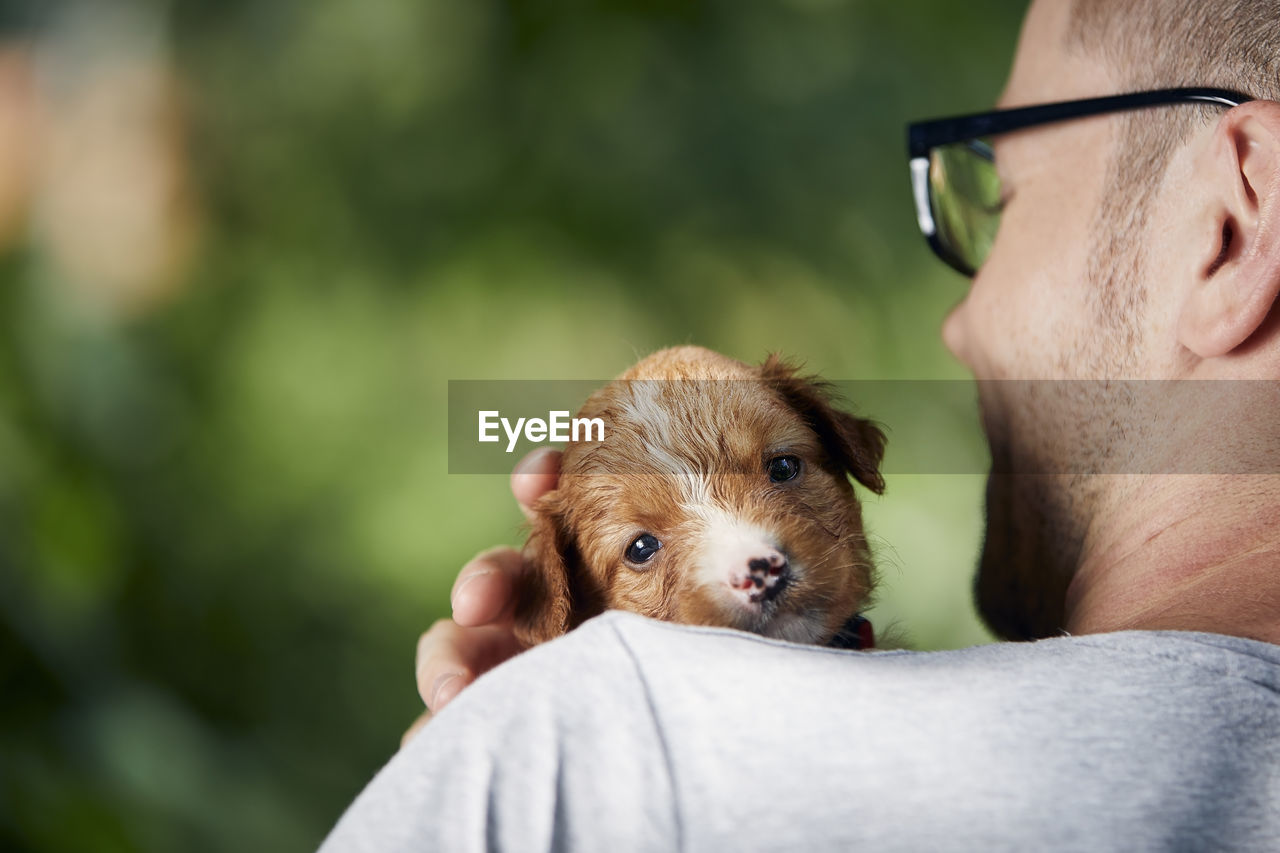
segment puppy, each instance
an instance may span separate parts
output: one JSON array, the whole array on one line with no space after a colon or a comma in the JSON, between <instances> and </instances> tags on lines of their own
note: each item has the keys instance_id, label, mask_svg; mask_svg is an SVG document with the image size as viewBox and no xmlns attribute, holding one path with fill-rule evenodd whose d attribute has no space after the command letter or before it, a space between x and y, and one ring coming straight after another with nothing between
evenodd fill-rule
<instances>
[{"instance_id":1,"label":"puppy","mask_svg":"<svg viewBox=\"0 0 1280 853\"><path fill-rule=\"evenodd\" d=\"M858 503L848 476L880 495L885 485L878 470L886 438L874 424L834 409L825 385L803 377L774 355L756 368L699 347L666 349L648 357L590 397L578 415L605 421L604 441L570 443L564 452L558 488L538 500L524 554L528 568L517 591L516 634L528 645L549 640L606 609L622 609L674 622L735 628L789 641L856 648L869 645L869 625L858 616L872 589L872 567Z\"/></svg>"}]
</instances>

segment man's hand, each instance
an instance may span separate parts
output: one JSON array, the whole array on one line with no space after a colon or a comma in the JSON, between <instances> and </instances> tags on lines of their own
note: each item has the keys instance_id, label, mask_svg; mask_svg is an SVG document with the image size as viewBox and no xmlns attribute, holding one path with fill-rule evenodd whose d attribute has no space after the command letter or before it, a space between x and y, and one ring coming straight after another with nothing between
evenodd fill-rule
<instances>
[{"instance_id":1,"label":"man's hand","mask_svg":"<svg viewBox=\"0 0 1280 853\"><path fill-rule=\"evenodd\" d=\"M428 708L402 737L402 746L436 713L478 676L524 650L512 631L515 582L524 569L520 551L507 547L498 547L480 553L463 567L454 583L451 595L453 618L439 620L419 638L416 659L417 689ZM516 467L511 478L511 489L526 516L530 515L534 501L558 485L560 452L544 449L530 453Z\"/></svg>"}]
</instances>

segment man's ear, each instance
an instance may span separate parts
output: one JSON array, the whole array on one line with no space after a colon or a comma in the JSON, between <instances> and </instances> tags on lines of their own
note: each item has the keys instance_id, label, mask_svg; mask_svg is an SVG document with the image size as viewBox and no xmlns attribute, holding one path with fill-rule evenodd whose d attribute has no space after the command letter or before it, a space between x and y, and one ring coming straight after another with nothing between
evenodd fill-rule
<instances>
[{"instance_id":1,"label":"man's ear","mask_svg":"<svg viewBox=\"0 0 1280 853\"><path fill-rule=\"evenodd\" d=\"M832 406L833 389L830 384L816 378L797 376L797 368L782 361L777 354L771 354L760 367L762 378L776 390L787 404L793 408L817 434L831 457L859 482L877 494L883 494L885 486L879 467L884 455L886 437L874 422L838 410Z\"/></svg>"},{"instance_id":2,"label":"man's ear","mask_svg":"<svg viewBox=\"0 0 1280 853\"><path fill-rule=\"evenodd\" d=\"M1198 226L1201 235L1194 283L1182 305L1178 321L1178 341L1201 358L1214 358L1234 351L1263 326L1280 292L1280 102L1253 100L1231 110L1220 119L1208 148L1200 156L1196 172L1209 180L1208 204Z\"/></svg>"},{"instance_id":3,"label":"man's ear","mask_svg":"<svg viewBox=\"0 0 1280 853\"><path fill-rule=\"evenodd\" d=\"M514 618L514 633L523 644L532 645L547 641L567 632L571 626L572 602L569 576L573 545L569 537L558 492L553 490L540 498L533 507L530 535L523 550L524 571L516 588L516 604Z\"/></svg>"}]
</instances>

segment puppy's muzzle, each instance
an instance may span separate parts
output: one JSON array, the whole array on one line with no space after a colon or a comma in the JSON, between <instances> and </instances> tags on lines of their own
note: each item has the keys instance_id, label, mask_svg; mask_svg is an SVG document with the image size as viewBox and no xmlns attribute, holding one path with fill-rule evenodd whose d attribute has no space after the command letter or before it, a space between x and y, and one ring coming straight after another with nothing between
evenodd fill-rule
<instances>
[{"instance_id":1,"label":"puppy's muzzle","mask_svg":"<svg viewBox=\"0 0 1280 853\"><path fill-rule=\"evenodd\" d=\"M782 593L790 581L791 571L787 558L775 548L761 549L759 554L747 558L745 565L731 570L728 580L729 585L748 602L756 604L772 600Z\"/></svg>"}]
</instances>

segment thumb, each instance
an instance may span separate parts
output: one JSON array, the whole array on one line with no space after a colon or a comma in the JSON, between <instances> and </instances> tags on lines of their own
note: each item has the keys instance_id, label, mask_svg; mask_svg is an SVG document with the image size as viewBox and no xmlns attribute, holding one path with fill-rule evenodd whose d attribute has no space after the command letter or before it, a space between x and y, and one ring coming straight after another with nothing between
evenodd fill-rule
<instances>
[{"instance_id":1,"label":"thumb","mask_svg":"<svg viewBox=\"0 0 1280 853\"><path fill-rule=\"evenodd\" d=\"M533 504L543 495L557 487L560 469L561 452L548 448L542 448L534 451L524 457L516 466L511 476L511 489L524 514L531 519Z\"/></svg>"}]
</instances>

